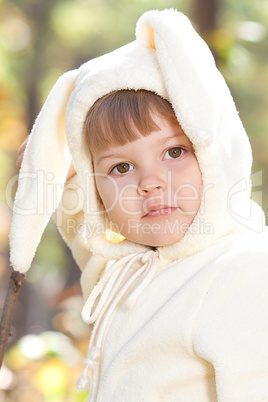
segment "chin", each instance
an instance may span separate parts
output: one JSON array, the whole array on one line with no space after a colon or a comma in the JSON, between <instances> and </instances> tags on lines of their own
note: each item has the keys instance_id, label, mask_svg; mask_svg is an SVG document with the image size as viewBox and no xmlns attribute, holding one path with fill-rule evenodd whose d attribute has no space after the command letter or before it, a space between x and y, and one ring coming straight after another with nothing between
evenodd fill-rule
<instances>
[{"instance_id":1,"label":"chin","mask_svg":"<svg viewBox=\"0 0 268 402\"><path fill-rule=\"evenodd\" d=\"M142 245L152 247L158 248L159 247L165 247L170 246L180 241L184 236L185 235L171 236L173 237L168 239L166 235L162 236L158 236L158 238L142 239L141 238L137 239L129 239L129 240Z\"/></svg>"}]
</instances>

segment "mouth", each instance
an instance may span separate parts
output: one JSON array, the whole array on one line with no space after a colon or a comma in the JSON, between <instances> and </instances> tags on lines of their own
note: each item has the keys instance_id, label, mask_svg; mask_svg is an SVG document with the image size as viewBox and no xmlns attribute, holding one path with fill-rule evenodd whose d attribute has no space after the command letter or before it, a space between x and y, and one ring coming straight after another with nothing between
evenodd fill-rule
<instances>
[{"instance_id":1,"label":"mouth","mask_svg":"<svg viewBox=\"0 0 268 402\"><path fill-rule=\"evenodd\" d=\"M153 208L144 215L143 218L164 216L168 215L172 213L178 209L174 207L170 207L158 205Z\"/></svg>"}]
</instances>

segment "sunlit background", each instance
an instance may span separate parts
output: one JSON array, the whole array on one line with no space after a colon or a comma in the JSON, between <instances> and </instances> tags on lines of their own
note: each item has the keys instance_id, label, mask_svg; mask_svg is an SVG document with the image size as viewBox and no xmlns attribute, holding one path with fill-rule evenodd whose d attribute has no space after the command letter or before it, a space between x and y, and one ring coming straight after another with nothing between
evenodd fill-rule
<instances>
[{"instance_id":1,"label":"sunlit background","mask_svg":"<svg viewBox=\"0 0 268 402\"><path fill-rule=\"evenodd\" d=\"M150 9L176 8L187 14L213 50L218 65L230 87L253 147L254 165L253 195L268 213L268 134L268 40L267 36L268 20L268 2L261 0L212 0L208 1L198 0L53 0L0 0L0 209L0 311L3 304L11 270L9 266L8 235L10 226L12 197L16 188L16 169L17 149L28 133L46 97L56 80L63 72L77 67L84 62L134 40L135 24L141 14ZM84 325L79 315L83 304L79 282L79 272L52 222L47 229L38 250L33 266L28 273L20 294L4 364L0 374L0 401L39 402L86 401L86 393L76 393L75 382L81 371L91 329Z\"/></svg>"}]
</instances>

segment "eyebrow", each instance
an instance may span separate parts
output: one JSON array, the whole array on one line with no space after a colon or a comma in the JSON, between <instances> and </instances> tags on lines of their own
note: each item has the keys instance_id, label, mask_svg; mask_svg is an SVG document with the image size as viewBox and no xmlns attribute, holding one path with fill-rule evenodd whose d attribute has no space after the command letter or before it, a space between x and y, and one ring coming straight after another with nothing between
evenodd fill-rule
<instances>
[{"instance_id":1,"label":"eyebrow","mask_svg":"<svg viewBox=\"0 0 268 402\"><path fill-rule=\"evenodd\" d=\"M102 156L97 159L97 164L104 159L115 158L121 159L122 158L122 154L118 154L114 153L113 154L109 154L105 155Z\"/></svg>"},{"instance_id":2,"label":"eyebrow","mask_svg":"<svg viewBox=\"0 0 268 402\"><path fill-rule=\"evenodd\" d=\"M183 136L184 135L188 138L184 133L184 132L179 131L175 133L176 134L165 138L161 138L159 142L163 144L167 142L172 139Z\"/></svg>"},{"instance_id":3,"label":"eyebrow","mask_svg":"<svg viewBox=\"0 0 268 402\"><path fill-rule=\"evenodd\" d=\"M176 137L184 135L189 139L184 132L183 132L181 128L175 135L172 135L168 137L164 138L160 138L159 141L161 144L165 144L166 143L172 139L176 138ZM105 155L105 154L99 158L98 157L97 164L104 159L115 158L121 159L123 157L122 154L118 154L114 153L116 154L109 154Z\"/></svg>"}]
</instances>

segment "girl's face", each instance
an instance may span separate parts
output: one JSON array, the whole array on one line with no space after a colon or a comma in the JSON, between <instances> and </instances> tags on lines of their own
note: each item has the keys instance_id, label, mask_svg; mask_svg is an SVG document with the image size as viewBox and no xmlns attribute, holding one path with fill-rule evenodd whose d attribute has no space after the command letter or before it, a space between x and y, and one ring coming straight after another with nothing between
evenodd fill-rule
<instances>
[{"instance_id":1,"label":"girl's face","mask_svg":"<svg viewBox=\"0 0 268 402\"><path fill-rule=\"evenodd\" d=\"M153 132L146 137L141 135L136 141L128 143L122 146L116 146L105 151L94 154L93 159L97 189L110 219L119 233L129 240L141 244L151 246L167 246L180 241L190 226L200 207L202 192L202 179L200 169L190 141L181 128L179 124L175 124L155 115L154 119L160 130Z\"/></svg>"}]
</instances>

